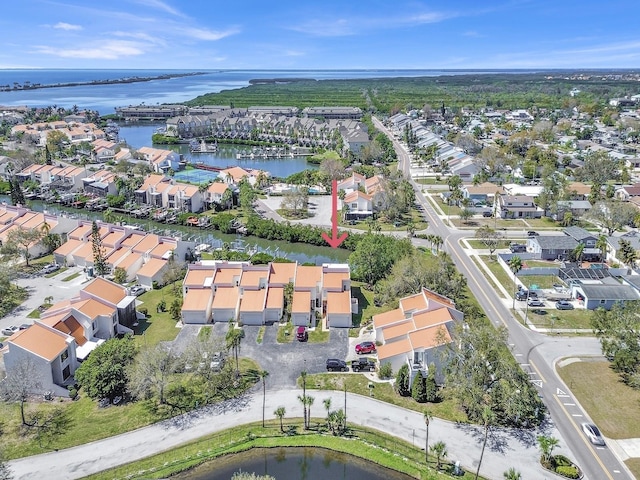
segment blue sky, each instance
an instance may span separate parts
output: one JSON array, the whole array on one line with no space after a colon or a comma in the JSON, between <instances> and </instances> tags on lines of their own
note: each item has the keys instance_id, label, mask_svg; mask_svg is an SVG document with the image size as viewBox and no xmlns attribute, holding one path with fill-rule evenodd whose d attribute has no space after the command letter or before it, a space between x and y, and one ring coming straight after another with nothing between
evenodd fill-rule
<instances>
[{"instance_id":1,"label":"blue sky","mask_svg":"<svg viewBox=\"0 0 640 480\"><path fill-rule=\"evenodd\" d=\"M0 24L0 68L130 68L223 69L344 69L367 68L382 69L557 68L640 68L640 2L636 0L449 0L423 1L275 0L271 1L237 0L19 0L3 2Z\"/></svg>"}]
</instances>

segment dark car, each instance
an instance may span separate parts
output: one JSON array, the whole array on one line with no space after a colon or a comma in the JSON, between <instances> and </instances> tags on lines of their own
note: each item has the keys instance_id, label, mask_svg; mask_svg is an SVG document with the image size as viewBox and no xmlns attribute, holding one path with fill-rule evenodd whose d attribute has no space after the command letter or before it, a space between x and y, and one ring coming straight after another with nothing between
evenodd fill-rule
<instances>
[{"instance_id":1,"label":"dark car","mask_svg":"<svg viewBox=\"0 0 640 480\"><path fill-rule=\"evenodd\" d=\"M518 244L512 243L509 248L512 253L522 253L526 252L526 245L522 244Z\"/></svg>"},{"instance_id":2,"label":"dark car","mask_svg":"<svg viewBox=\"0 0 640 480\"><path fill-rule=\"evenodd\" d=\"M308 333L306 327L302 326L298 326L296 330L296 337L298 341L303 342L307 341L308 339Z\"/></svg>"},{"instance_id":3,"label":"dark car","mask_svg":"<svg viewBox=\"0 0 640 480\"><path fill-rule=\"evenodd\" d=\"M488 218L493 216L491 211L485 211L482 213L483 217Z\"/></svg>"},{"instance_id":4,"label":"dark car","mask_svg":"<svg viewBox=\"0 0 640 480\"><path fill-rule=\"evenodd\" d=\"M540 235L539 234L538 232L534 231L528 231L527 234L527 236L531 237L536 236Z\"/></svg>"},{"instance_id":5,"label":"dark car","mask_svg":"<svg viewBox=\"0 0 640 480\"><path fill-rule=\"evenodd\" d=\"M605 442L598 428L594 424L586 423L582 423L581 428L592 444L600 446L604 446Z\"/></svg>"},{"instance_id":6,"label":"dark car","mask_svg":"<svg viewBox=\"0 0 640 480\"><path fill-rule=\"evenodd\" d=\"M573 304L568 301L562 300L561 301L557 301L555 305L557 310L570 310L574 309L574 308Z\"/></svg>"},{"instance_id":7,"label":"dark car","mask_svg":"<svg viewBox=\"0 0 640 480\"><path fill-rule=\"evenodd\" d=\"M543 309L531 309L532 313L538 315L546 315L547 313L547 311Z\"/></svg>"},{"instance_id":8,"label":"dark car","mask_svg":"<svg viewBox=\"0 0 640 480\"><path fill-rule=\"evenodd\" d=\"M346 362L342 360L330 358L331 359L327 359L326 363L326 367L327 371L340 371L344 372L348 371L348 368Z\"/></svg>"},{"instance_id":9,"label":"dark car","mask_svg":"<svg viewBox=\"0 0 640 480\"><path fill-rule=\"evenodd\" d=\"M370 341L366 341L358 344L355 346L355 350L357 354L364 354L375 353L376 351L376 344Z\"/></svg>"}]
</instances>

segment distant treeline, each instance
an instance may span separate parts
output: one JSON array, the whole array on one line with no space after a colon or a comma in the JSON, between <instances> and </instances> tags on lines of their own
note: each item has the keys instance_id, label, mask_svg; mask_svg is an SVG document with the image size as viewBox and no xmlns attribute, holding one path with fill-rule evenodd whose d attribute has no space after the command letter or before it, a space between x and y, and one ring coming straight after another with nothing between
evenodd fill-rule
<instances>
[{"instance_id":1,"label":"distant treeline","mask_svg":"<svg viewBox=\"0 0 640 480\"><path fill-rule=\"evenodd\" d=\"M537 107L542 108L566 108L574 105L604 102L610 98L640 93L640 88L637 81L616 79L575 79L550 73L501 74L479 74L420 77L334 80L284 79L287 83L276 82L255 84L242 88L203 95L186 103L190 105L233 105L237 107L247 107L255 105L274 106L295 106L301 109L310 106L357 106L370 112L393 113L410 107L422 108L426 103L437 110L444 103L447 108L469 107L473 108L488 107L508 109ZM572 89L580 89L580 94L572 98L569 93Z\"/></svg>"}]
</instances>

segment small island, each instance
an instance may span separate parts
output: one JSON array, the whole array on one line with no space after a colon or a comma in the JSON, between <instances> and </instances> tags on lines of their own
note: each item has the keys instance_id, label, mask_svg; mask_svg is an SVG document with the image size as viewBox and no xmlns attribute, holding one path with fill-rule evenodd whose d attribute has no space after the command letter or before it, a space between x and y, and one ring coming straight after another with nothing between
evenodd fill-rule
<instances>
[{"instance_id":1,"label":"small island","mask_svg":"<svg viewBox=\"0 0 640 480\"><path fill-rule=\"evenodd\" d=\"M200 75L204 75L206 72L188 72L184 73L165 74L153 76L147 76L141 77L137 76L125 77L114 79L110 79L86 81L59 83L48 84L34 83L27 81L23 83L14 82L13 85L6 84L0 86L0 92L19 91L40 89L49 88L54 88L73 87L87 85L98 85L121 84L144 82L155 80L163 80Z\"/></svg>"}]
</instances>

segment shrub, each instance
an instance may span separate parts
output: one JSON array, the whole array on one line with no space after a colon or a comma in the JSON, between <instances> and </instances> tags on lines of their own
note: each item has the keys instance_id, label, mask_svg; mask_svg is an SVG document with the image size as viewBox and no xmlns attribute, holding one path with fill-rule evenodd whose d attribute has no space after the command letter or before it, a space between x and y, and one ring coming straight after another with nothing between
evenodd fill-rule
<instances>
[{"instance_id":1,"label":"shrub","mask_svg":"<svg viewBox=\"0 0 640 480\"><path fill-rule=\"evenodd\" d=\"M163 299L158 303L157 308L158 312L165 312L166 310L166 301Z\"/></svg>"},{"instance_id":2,"label":"shrub","mask_svg":"<svg viewBox=\"0 0 640 480\"><path fill-rule=\"evenodd\" d=\"M409 396L410 392L409 381L409 372L408 365L404 364L399 370L396 379L395 388L399 395L404 396Z\"/></svg>"},{"instance_id":3,"label":"shrub","mask_svg":"<svg viewBox=\"0 0 640 480\"><path fill-rule=\"evenodd\" d=\"M74 400L78 397L78 393L77 389L73 386L71 386L68 388L69 396L72 400Z\"/></svg>"},{"instance_id":4,"label":"shrub","mask_svg":"<svg viewBox=\"0 0 640 480\"><path fill-rule=\"evenodd\" d=\"M435 365L431 364L429 367L429 372L427 377L425 380L425 397L426 401L432 403L440 401L438 389L436 382L435 375Z\"/></svg>"},{"instance_id":5,"label":"shrub","mask_svg":"<svg viewBox=\"0 0 640 480\"><path fill-rule=\"evenodd\" d=\"M393 375L392 367L390 362L386 362L382 363L378 372L378 375L380 379L388 379L392 377Z\"/></svg>"},{"instance_id":6,"label":"shrub","mask_svg":"<svg viewBox=\"0 0 640 480\"><path fill-rule=\"evenodd\" d=\"M579 479L579 474L578 469L574 466L558 466L556 469L556 473L563 476L567 478L575 479Z\"/></svg>"},{"instance_id":7,"label":"shrub","mask_svg":"<svg viewBox=\"0 0 640 480\"><path fill-rule=\"evenodd\" d=\"M414 400L419 403L423 403L426 402L426 390L425 379L419 371L415 376L413 382L412 381L411 395Z\"/></svg>"},{"instance_id":8,"label":"shrub","mask_svg":"<svg viewBox=\"0 0 640 480\"><path fill-rule=\"evenodd\" d=\"M152 287L155 291L156 290L160 288L160 286L158 282L154 280L152 283Z\"/></svg>"},{"instance_id":9,"label":"shrub","mask_svg":"<svg viewBox=\"0 0 640 480\"><path fill-rule=\"evenodd\" d=\"M139 309L138 307L138 312L139 312L145 316L146 317L148 313L148 308L146 307L140 307Z\"/></svg>"}]
</instances>

